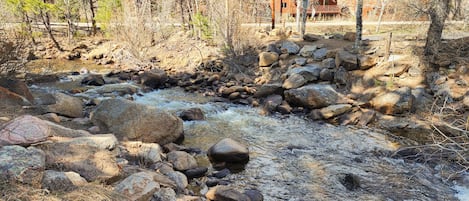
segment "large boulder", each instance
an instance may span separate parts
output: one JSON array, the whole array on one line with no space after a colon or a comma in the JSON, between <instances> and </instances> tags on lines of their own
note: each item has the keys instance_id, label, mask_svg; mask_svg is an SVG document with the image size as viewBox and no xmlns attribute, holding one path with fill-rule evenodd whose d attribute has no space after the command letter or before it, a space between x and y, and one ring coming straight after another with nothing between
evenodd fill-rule
<instances>
[{"instance_id":1,"label":"large boulder","mask_svg":"<svg viewBox=\"0 0 469 201\"><path fill-rule=\"evenodd\" d=\"M396 90L380 95L376 97L371 100L371 104L373 108L385 114L398 114L411 111L413 107L414 97L409 87L403 87Z\"/></svg>"},{"instance_id":2,"label":"large boulder","mask_svg":"<svg viewBox=\"0 0 469 201\"><path fill-rule=\"evenodd\" d=\"M286 101L292 105L296 106L300 106L312 109L325 107L331 105L341 102L341 97L331 85L321 84L310 84L312 85L307 85L296 89L292 89L285 91L285 97Z\"/></svg>"},{"instance_id":3,"label":"large boulder","mask_svg":"<svg viewBox=\"0 0 469 201\"><path fill-rule=\"evenodd\" d=\"M42 105L43 109L47 112L54 113L69 117L83 117L83 101L79 98L68 95L61 93L56 93L54 94L53 95L55 100L55 104L46 105Z\"/></svg>"},{"instance_id":4,"label":"large boulder","mask_svg":"<svg viewBox=\"0 0 469 201\"><path fill-rule=\"evenodd\" d=\"M5 146L0 148L0 179L3 181L19 182L21 183L30 184L34 186L40 187L44 172L45 166L45 157L44 152L39 149L32 147L26 148L16 145L11 146Z\"/></svg>"},{"instance_id":5,"label":"large boulder","mask_svg":"<svg viewBox=\"0 0 469 201\"><path fill-rule=\"evenodd\" d=\"M49 125L42 120L38 118L28 115L24 115L26 116L21 116L9 122L2 127L0 131L0 146L11 145L17 145L28 146L28 145L44 141L50 136Z\"/></svg>"},{"instance_id":6,"label":"large boulder","mask_svg":"<svg viewBox=\"0 0 469 201\"><path fill-rule=\"evenodd\" d=\"M87 137L69 138L56 138L51 142L39 144L38 147L44 151L46 155L46 163L48 167L52 167L66 171L73 171L78 173L88 181L103 181L114 177L118 175L120 170L116 161L116 156L118 155L117 146L118 142L114 135L110 134L106 134L102 135L96 135Z\"/></svg>"},{"instance_id":7,"label":"large boulder","mask_svg":"<svg viewBox=\"0 0 469 201\"><path fill-rule=\"evenodd\" d=\"M123 99L108 99L101 102L91 114L91 119L94 124L100 127L100 129L109 131L115 134L118 139L125 140L140 141L150 143L156 143L163 145L175 141L183 135L183 123L180 118L154 107L139 104Z\"/></svg>"},{"instance_id":8,"label":"large boulder","mask_svg":"<svg viewBox=\"0 0 469 201\"><path fill-rule=\"evenodd\" d=\"M212 162L216 162L237 163L247 163L249 160L249 151L247 147L236 141L230 138L226 138L221 140L209 148L207 155Z\"/></svg>"},{"instance_id":9,"label":"large boulder","mask_svg":"<svg viewBox=\"0 0 469 201\"><path fill-rule=\"evenodd\" d=\"M272 65L273 63L277 62L279 58L279 54L278 54L274 52L261 52L259 55L259 66L263 67Z\"/></svg>"},{"instance_id":10,"label":"large boulder","mask_svg":"<svg viewBox=\"0 0 469 201\"><path fill-rule=\"evenodd\" d=\"M45 120L40 119L36 117L29 115L25 115L16 118L7 123L0 128L0 146L9 145L19 145L26 146L47 140L48 137L73 137L90 136L91 134L85 131L80 130L76 130L64 127Z\"/></svg>"},{"instance_id":11,"label":"large boulder","mask_svg":"<svg viewBox=\"0 0 469 201\"><path fill-rule=\"evenodd\" d=\"M140 172L131 175L120 182L116 185L114 190L119 193L123 194L127 196L129 200L134 201L146 201L150 200L155 192L160 189L160 185L153 179L153 174L146 172Z\"/></svg>"}]
</instances>

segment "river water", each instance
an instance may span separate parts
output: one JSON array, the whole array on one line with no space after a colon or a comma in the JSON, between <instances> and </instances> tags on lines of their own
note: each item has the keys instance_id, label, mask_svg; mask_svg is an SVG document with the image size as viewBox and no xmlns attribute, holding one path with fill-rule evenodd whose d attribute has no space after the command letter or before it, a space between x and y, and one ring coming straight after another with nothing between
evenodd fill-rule
<instances>
[{"instance_id":1,"label":"river water","mask_svg":"<svg viewBox=\"0 0 469 201\"><path fill-rule=\"evenodd\" d=\"M254 188L259 190L263 193L265 200L307 201L312 200L456 200L461 199L461 192L455 196L457 192L451 188L452 184L444 182L434 170L425 165L416 163L408 163L400 159L394 159L389 156L400 146L378 131L370 129L358 129L351 127L335 126L323 123L311 121L295 115L287 116L261 116L257 108L218 102L212 102L209 98L187 93L178 89L171 89L151 92L141 96L135 96L135 101L142 104L151 105L175 114L182 110L197 107L202 109L206 115L206 121L184 121L185 137L184 146L201 148L206 150L219 140L228 137L238 140L249 147L251 158L244 171L229 175L230 185L240 190Z\"/></svg>"}]
</instances>

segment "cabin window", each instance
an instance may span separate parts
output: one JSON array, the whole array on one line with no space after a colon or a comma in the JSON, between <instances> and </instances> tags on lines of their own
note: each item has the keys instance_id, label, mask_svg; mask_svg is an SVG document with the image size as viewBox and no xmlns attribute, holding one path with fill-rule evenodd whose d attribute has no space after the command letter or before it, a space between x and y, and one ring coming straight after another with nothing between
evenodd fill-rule
<instances>
[{"instance_id":1,"label":"cabin window","mask_svg":"<svg viewBox=\"0 0 469 201\"><path fill-rule=\"evenodd\" d=\"M282 8L287 8L287 3L286 2L282 2L281 5Z\"/></svg>"}]
</instances>

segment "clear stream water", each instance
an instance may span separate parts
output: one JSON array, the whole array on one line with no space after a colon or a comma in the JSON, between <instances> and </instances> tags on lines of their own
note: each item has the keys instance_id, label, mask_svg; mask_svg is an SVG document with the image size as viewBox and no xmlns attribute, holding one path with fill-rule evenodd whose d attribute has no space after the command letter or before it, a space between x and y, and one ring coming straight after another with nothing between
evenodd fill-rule
<instances>
[{"instance_id":1,"label":"clear stream water","mask_svg":"<svg viewBox=\"0 0 469 201\"><path fill-rule=\"evenodd\" d=\"M185 109L196 107L200 108L206 113L206 121L184 121L184 126L186 138L184 144L190 147L198 147L206 150L220 139L229 137L248 145L251 158L244 171L230 175L231 185L239 190L253 188L260 190L267 201L276 200L301 201L320 200L467 200L467 185L457 186L453 189L452 184L444 183L435 172L427 166L415 163L407 163L403 160L390 158L390 154L397 149L399 145L387 139L385 135L377 131L330 125L307 120L297 116L261 116L257 108L217 102L211 102L209 98L192 94L176 89L153 91L142 96L135 96L135 101L142 104L150 105L175 114ZM351 178L355 178L352 187L348 189L344 187Z\"/></svg>"}]
</instances>

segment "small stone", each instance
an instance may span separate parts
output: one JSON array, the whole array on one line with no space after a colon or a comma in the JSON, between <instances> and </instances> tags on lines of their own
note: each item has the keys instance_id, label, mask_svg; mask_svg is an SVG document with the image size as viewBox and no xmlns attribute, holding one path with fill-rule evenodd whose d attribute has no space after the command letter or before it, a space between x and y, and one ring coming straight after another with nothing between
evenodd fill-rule
<instances>
[{"instance_id":1,"label":"small stone","mask_svg":"<svg viewBox=\"0 0 469 201\"><path fill-rule=\"evenodd\" d=\"M247 189L249 190L245 190L244 193L246 195L250 198L250 201L263 201L264 199L263 195L262 194L259 190L255 189Z\"/></svg>"},{"instance_id":2,"label":"small stone","mask_svg":"<svg viewBox=\"0 0 469 201\"><path fill-rule=\"evenodd\" d=\"M186 121L199 120L204 120L205 118L204 112L199 108L191 108L187 110L184 110L179 116L182 120Z\"/></svg>"},{"instance_id":3,"label":"small stone","mask_svg":"<svg viewBox=\"0 0 469 201\"><path fill-rule=\"evenodd\" d=\"M187 177L189 179L195 178L199 178L205 176L205 175L208 170L208 168L206 167L196 167L198 168L189 169L185 171L184 172L184 173Z\"/></svg>"},{"instance_id":4,"label":"small stone","mask_svg":"<svg viewBox=\"0 0 469 201\"><path fill-rule=\"evenodd\" d=\"M169 188L161 188L154 193L152 198L151 201L175 201L177 200L176 196L176 192L173 189Z\"/></svg>"},{"instance_id":5,"label":"small stone","mask_svg":"<svg viewBox=\"0 0 469 201\"><path fill-rule=\"evenodd\" d=\"M320 109L321 116L327 119L334 117L347 112L351 110L352 106L353 105L347 104L340 104L336 105L331 105Z\"/></svg>"}]
</instances>

